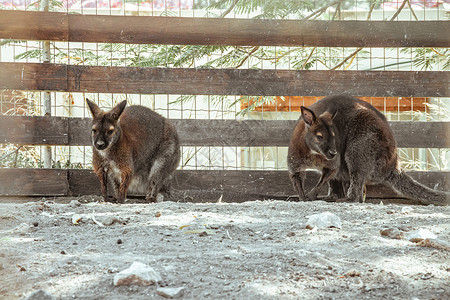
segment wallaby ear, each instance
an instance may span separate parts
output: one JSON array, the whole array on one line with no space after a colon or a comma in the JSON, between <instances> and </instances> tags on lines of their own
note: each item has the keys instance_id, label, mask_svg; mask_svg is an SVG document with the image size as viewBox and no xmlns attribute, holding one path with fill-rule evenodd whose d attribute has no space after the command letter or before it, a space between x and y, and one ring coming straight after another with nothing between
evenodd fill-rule
<instances>
[{"instance_id":1,"label":"wallaby ear","mask_svg":"<svg viewBox=\"0 0 450 300\"><path fill-rule=\"evenodd\" d=\"M314 112L307 108L303 106L301 106L301 109L302 117L306 124L307 124L310 126L316 121L316 117L314 113Z\"/></svg>"},{"instance_id":2,"label":"wallaby ear","mask_svg":"<svg viewBox=\"0 0 450 300\"><path fill-rule=\"evenodd\" d=\"M91 101L87 98L85 99L91 113L94 118L100 113L102 112L98 105Z\"/></svg>"},{"instance_id":3,"label":"wallaby ear","mask_svg":"<svg viewBox=\"0 0 450 300\"><path fill-rule=\"evenodd\" d=\"M116 120L118 120L123 111L124 110L127 103L126 99L113 108L112 109L110 112L111 117Z\"/></svg>"},{"instance_id":4,"label":"wallaby ear","mask_svg":"<svg viewBox=\"0 0 450 300\"><path fill-rule=\"evenodd\" d=\"M331 112L327 111L325 112L318 117L328 126L332 126L333 121L336 114L336 112L335 111L333 115Z\"/></svg>"}]
</instances>

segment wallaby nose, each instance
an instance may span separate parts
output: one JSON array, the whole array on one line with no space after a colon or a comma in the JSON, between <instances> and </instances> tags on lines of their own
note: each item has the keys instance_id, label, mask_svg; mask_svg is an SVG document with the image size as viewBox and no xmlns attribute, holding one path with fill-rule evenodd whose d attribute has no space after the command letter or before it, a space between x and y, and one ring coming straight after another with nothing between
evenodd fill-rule
<instances>
[{"instance_id":1,"label":"wallaby nose","mask_svg":"<svg viewBox=\"0 0 450 300\"><path fill-rule=\"evenodd\" d=\"M328 153L331 158L334 158L336 156L337 152L336 150L329 150Z\"/></svg>"},{"instance_id":2,"label":"wallaby nose","mask_svg":"<svg viewBox=\"0 0 450 300\"><path fill-rule=\"evenodd\" d=\"M101 149L100 150L104 148L105 144L105 142L103 141L98 140L95 144L97 149Z\"/></svg>"}]
</instances>

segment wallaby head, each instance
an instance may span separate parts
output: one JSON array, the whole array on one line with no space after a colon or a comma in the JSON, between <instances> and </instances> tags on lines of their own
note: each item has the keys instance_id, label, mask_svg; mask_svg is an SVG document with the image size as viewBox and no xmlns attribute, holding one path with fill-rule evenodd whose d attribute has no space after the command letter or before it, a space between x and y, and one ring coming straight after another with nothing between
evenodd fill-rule
<instances>
[{"instance_id":1,"label":"wallaby head","mask_svg":"<svg viewBox=\"0 0 450 300\"><path fill-rule=\"evenodd\" d=\"M92 144L94 148L101 151L106 149L117 142L121 134L121 129L119 123L119 118L125 108L127 102L123 101L111 109L110 111L106 112L99 108L99 106L90 100L86 99L86 101L93 117L92 127L91 132L91 136Z\"/></svg>"},{"instance_id":2,"label":"wallaby head","mask_svg":"<svg viewBox=\"0 0 450 300\"><path fill-rule=\"evenodd\" d=\"M301 110L302 118L306 124L305 143L312 151L320 154L328 160L334 159L337 154L335 130L333 128L333 120L335 115L328 112L325 112L318 117L317 117L313 111L303 106L302 105Z\"/></svg>"}]
</instances>

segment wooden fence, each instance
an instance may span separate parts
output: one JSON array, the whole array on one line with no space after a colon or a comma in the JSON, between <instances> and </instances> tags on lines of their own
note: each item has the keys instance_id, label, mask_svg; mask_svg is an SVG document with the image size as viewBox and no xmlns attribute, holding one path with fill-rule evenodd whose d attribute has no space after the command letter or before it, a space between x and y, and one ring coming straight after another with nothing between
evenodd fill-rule
<instances>
[{"instance_id":1,"label":"wooden fence","mask_svg":"<svg viewBox=\"0 0 450 300\"><path fill-rule=\"evenodd\" d=\"M79 41L85 42L185 44L215 45L397 47L448 47L450 43L450 21L396 22L258 20L74 15L61 13L10 11L0 11L0 38L26 40ZM354 96L401 97L450 97L450 73L439 71L301 71L279 70L210 69L108 67L64 65L44 63L4 63L0 64L0 89L102 93L236 95L301 96L324 96L332 94L349 94ZM187 195L204 195L192 200L201 201L224 195L224 200L233 201L268 198L284 198L294 193L286 171L242 171L178 170L175 177L175 188ZM295 121L186 120L173 120L184 146L287 146ZM33 169L0 169L0 195L27 196L55 196L99 194L99 185L91 170ZM0 116L0 142L27 145L58 145L81 146L89 145L90 120L81 118ZM442 122L391 122L399 147L411 148L450 147L450 123ZM450 172L410 172L412 176L427 185L445 190L450 190ZM369 197L396 197L392 191L381 186L369 187ZM317 176L308 176L307 186L312 187Z\"/></svg>"}]
</instances>

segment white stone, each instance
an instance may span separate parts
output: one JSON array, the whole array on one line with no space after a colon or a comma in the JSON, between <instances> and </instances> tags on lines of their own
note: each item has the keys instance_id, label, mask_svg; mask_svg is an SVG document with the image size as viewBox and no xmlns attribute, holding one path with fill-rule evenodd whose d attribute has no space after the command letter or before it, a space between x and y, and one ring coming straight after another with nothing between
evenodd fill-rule
<instances>
[{"instance_id":1,"label":"white stone","mask_svg":"<svg viewBox=\"0 0 450 300\"><path fill-rule=\"evenodd\" d=\"M25 300L55 300L56 298L52 295L47 292L47 291L41 289L39 290L38 290L29 295Z\"/></svg>"},{"instance_id":2,"label":"white stone","mask_svg":"<svg viewBox=\"0 0 450 300\"><path fill-rule=\"evenodd\" d=\"M419 242L425 239L436 239L437 237L437 236L428 230L424 229L419 229L410 232L406 235L406 239L412 242Z\"/></svg>"},{"instance_id":3,"label":"white stone","mask_svg":"<svg viewBox=\"0 0 450 300\"><path fill-rule=\"evenodd\" d=\"M407 207L402 207L401 212L403 214L408 214L412 213L413 210L412 207L406 206Z\"/></svg>"},{"instance_id":4,"label":"white stone","mask_svg":"<svg viewBox=\"0 0 450 300\"><path fill-rule=\"evenodd\" d=\"M318 228L316 229L331 228L329 227L341 228L342 226L340 218L336 215L332 213L328 212L324 212L324 213L315 214L310 216L306 224L306 228L311 229Z\"/></svg>"},{"instance_id":5,"label":"white stone","mask_svg":"<svg viewBox=\"0 0 450 300\"><path fill-rule=\"evenodd\" d=\"M177 298L182 296L185 290L185 287L181 287L175 288L167 287L161 288L163 287L156 289L157 294L163 297L168 298Z\"/></svg>"},{"instance_id":6,"label":"white stone","mask_svg":"<svg viewBox=\"0 0 450 300\"><path fill-rule=\"evenodd\" d=\"M134 262L129 268L122 271L115 275L114 280L114 285L118 286L123 285L139 285L143 286L152 285L156 283L161 281L161 276L151 267L139 262Z\"/></svg>"}]
</instances>

